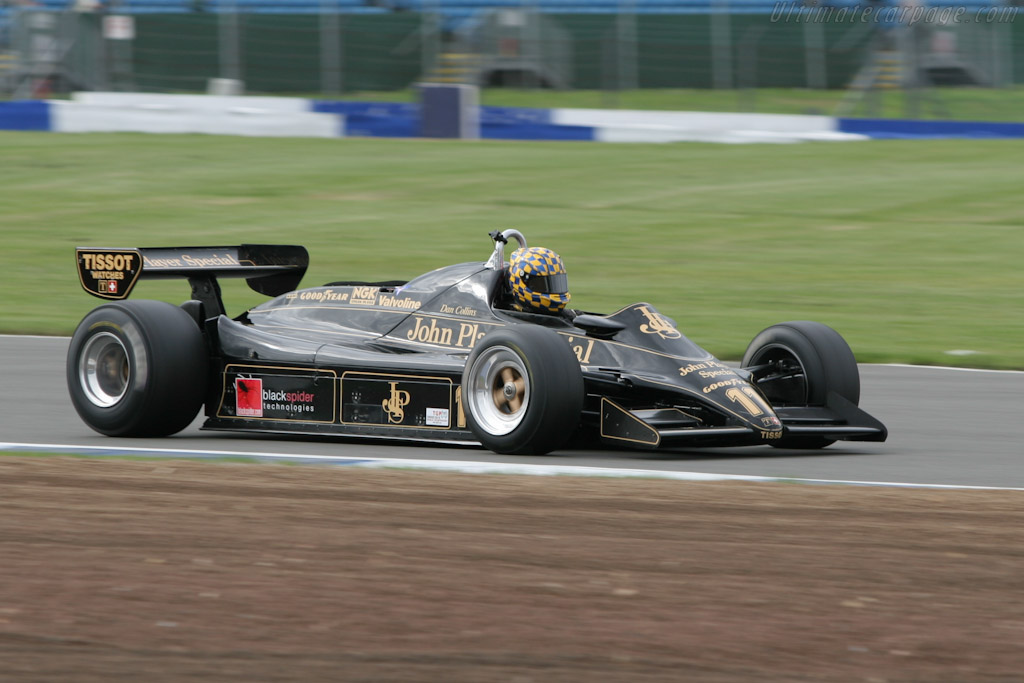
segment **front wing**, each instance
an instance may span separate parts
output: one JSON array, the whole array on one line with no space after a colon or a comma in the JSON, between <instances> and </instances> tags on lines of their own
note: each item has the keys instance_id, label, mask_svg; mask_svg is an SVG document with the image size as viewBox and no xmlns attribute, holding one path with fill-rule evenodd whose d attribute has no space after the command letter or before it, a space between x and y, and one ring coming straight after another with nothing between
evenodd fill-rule
<instances>
[{"instance_id":1,"label":"front wing","mask_svg":"<svg viewBox=\"0 0 1024 683\"><path fill-rule=\"evenodd\" d=\"M882 423L840 395L831 392L825 406L792 407L776 408L776 414L782 423L783 431L760 430L744 425L703 426L692 416L677 408L631 410L606 397L601 398L598 434L606 441L634 448L721 447L781 443L788 437L816 437L831 440L870 441L886 441L887 431Z\"/></svg>"}]
</instances>

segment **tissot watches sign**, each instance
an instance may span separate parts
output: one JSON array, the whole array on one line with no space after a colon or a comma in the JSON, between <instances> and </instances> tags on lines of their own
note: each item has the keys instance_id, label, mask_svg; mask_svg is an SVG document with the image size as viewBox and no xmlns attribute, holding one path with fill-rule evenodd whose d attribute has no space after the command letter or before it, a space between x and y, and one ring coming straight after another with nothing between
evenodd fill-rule
<instances>
[{"instance_id":1,"label":"tissot watches sign","mask_svg":"<svg viewBox=\"0 0 1024 683\"><path fill-rule=\"evenodd\" d=\"M80 249L76 250L79 276L84 289L92 295L106 299L123 299L127 297L142 269L142 259L139 252L135 250L103 249Z\"/></svg>"}]
</instances>

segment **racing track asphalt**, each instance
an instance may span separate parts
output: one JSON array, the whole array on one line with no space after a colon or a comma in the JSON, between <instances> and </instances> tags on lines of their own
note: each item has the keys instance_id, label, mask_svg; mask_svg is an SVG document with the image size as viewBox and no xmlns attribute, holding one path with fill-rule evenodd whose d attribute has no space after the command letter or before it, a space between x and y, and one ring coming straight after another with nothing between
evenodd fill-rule
<instances>
[{"instance_id":1,"label":"racing track asphalt","mask_svg":"<svg viewBox=\"0 0 1024 683\"><path fill-rule=\"evenodd\" d=\"M839 443L822 451L787 451L766 447L689 450L672 452L570 451L547 457L505 457L477 448L412 445L357 440L291 440L200 431L201 417L179 435L165 439L113 439L94 433L77 416L67 395L64 369L68 338L0 336L0 358L5 375L0 385L0 442L115 448L129 447L246 452L264 452L359 457L566 465L855 481L1024 488L1024 439L1021 435L1024 372L971 371L948 368L872 365L862 366L862 407L888 425L890 439L884 443Z\"/></svg>"}]
</instances>

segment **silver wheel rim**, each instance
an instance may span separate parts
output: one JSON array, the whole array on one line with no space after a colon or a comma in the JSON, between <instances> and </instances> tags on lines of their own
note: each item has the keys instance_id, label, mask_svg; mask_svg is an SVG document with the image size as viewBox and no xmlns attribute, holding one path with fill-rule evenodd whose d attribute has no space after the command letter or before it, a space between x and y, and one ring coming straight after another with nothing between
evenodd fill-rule
<instances>
[{"instance_id":1,"label":"silver wheel rim","mask_svg":"<svg viewBox=\"0 0 1024 683\"><path fill-rule=\"evenodd\" d=\"M525 417L529 405L530 391L529 377L524 364L518 355L505 346L495 346L482 352L472 367L469 391L469 408L471 414L481 428L491 435L505 435L516 429Z\"/></svg>"},{"instance_id":2,"label":"silver wheel rim","mask_svg":"<svg viewBox=\"0 0 1024 683\"><path fill-rule=\"evenodd\" d=\"M121 340L110 332L102 332L90 338L82 352L79 362L79 382L88 400L95 405L101 407L109 407L119 402L124 396L127 390L131 374L127 351Z\"/></svg>"}]
</instances>

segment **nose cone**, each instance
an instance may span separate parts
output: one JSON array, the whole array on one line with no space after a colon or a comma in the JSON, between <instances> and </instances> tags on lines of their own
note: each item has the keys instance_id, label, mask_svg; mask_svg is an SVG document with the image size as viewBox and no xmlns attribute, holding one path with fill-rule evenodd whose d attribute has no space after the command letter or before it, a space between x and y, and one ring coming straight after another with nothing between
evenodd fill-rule
<instances>
[{"instance_id":1,"label":"nose cone","mask_svg":"<svg viewBox=\"0 0 1024 683\"><path fill-rule=\"evenodd\" d=\"M781 422L774 411L755 389L745 380L740 379L741 384L724 387L719 391L713 391L712 400L748 424L761 432L778 432L781 437L782 427Z\"/></svg>"},{"instance_id":2,"label":"nose cone","mask_svg":"<svg viewBox=\"0 0 1024 683\"><path fill-rule=\"evenodd\" d=\"M774 410L746 378L727 366L713 362L704 362L680 368L680 374L688 384L694 387L700 387L700 391L708 400L756 430L766 439L781 438L783 427Z\"/></svg>"}]
</instances>

